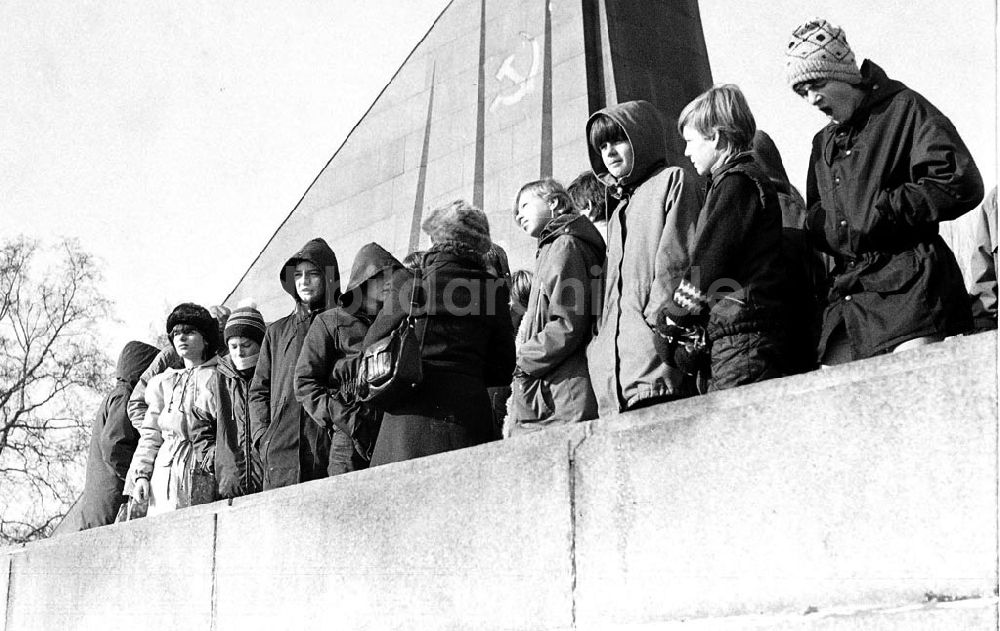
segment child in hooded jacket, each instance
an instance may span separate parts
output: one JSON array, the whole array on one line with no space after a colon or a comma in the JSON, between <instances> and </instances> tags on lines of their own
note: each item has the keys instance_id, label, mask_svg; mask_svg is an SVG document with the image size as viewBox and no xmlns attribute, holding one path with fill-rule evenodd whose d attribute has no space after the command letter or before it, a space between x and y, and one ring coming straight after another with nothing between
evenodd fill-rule
<instances>
[{"instance_id":1,"label":"child in hooded jacket","mask_svg":"<svg viewBox=\"0 0 1000 631\"><path fill-rule=\"evenodd\" d=\"M327 476L330 444L328 434L312 420L294 396L294 371L303 342L314 318L337 302L339 295L339 271L335 254L322 238L314 238L285 262L280 271L279 278L284 289L295 301L294 312L267 326L250 391L250 410L253 440L260 454L263 468L263 490L278 488Z\"/></svg>"},{"instance_id":2,"label":"child in hooded jacket","mask_svg":"<svg viewBox=\"0 0 1000 631\"><path fill-rule=\"evenodd\" d=\"M552 178L526 183L518 193L515 203L515 220L528 235L538 240L535 269L526 311L516 341L516 367L512 388L511 420L508 424L510 435L529 432L550 426L594 419L597 415L597 402L591 386L585 351L592 335L596 303L594 293L600 293L600 278L604 256L604 240L594 225L576 212L565 189Z\"/></svg>"},{"instance_id":3,"label":"child in hooded jacket","mask_svg":"<svg viewBox=\"0 0 1000 631\"><path fill-rule=\"evenodd\" d=\"M695 394L693 379L678 367L662 360L657 350L661 338L655 330L657 318L668 299L668 281L679 271L687 268L696 219L703 199L696 177L680 168L666 165L666 144L663 124L656 107L645 101L629 101L606 108L592 115L586 125L590 161L594 174L607 188L608 227L603 299L598 331L587 351L590 376L601 416Z\"/></svg>"},{"instance_id":4,"label":"child in hooded jacket","mask_svg":"<svg viewBox=\"0 0 1000 631\"><path fill-rule=\"evenodd\" d=\"M297 399L313 420L330 435L331 445L328 472L331 476L366 468L370 462L382 415L374 406L359 400L356 395L356 376L342 367L351 365L362 350L362 342L371 324L383 305L386 290L394 274L403 269L403 264L377 243L369 243L361 248L354 260L349 283L340 297L339 304L319 315L308 330L295 370L295 391Z\"/></svg>"}]
</instances>

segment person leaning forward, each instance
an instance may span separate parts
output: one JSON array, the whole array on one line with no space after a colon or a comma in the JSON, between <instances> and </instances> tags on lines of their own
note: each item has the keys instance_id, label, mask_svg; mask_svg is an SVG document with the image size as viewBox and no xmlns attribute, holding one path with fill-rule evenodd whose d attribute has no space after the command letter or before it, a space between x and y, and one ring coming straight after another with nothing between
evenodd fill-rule
<instances>
[{"instance_id":1,"label":"person leaning forward","mask_svg":"<svg viewBox=\"0 0 1000 631\"><path fill-rule=\"evenodd\" d=\"M814 136L807 181L807 230L813 246L833 256L835 266L819 344L819 355L827 365L910 348L969 331L973 323L961 273L954 255L938 234L939 222L953 220L977 206L983 195L983 184L977 166L952 123L924 97L888 75L869 59L859 69L843 30L819 18L796 28L786 48L786 81L798 94L828 117L831 122Z\"/></svg>"}]
</instances>

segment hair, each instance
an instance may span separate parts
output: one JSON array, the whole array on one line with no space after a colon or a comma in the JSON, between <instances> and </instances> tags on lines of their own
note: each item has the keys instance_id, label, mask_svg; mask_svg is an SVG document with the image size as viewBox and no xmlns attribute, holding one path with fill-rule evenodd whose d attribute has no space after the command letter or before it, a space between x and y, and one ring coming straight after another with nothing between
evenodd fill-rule
<instances>
[{"instance_id":1,"label":"hair","mask_svg":"<svg viewBox=\"0 0 1000 631\"><path fill-rule=\"evenodd\" d=\"M615 143L629 140L623 127L609 116L605 114L600 114L593 117L592 122L588 131L588 138L591 148L595 151L600 151L601 146L605 143Z\"/></svg>"},{"instance_id":2,"label":"hair","mask_svg":"<svg viewBox=\"0 0 1000 631\"><path fill-rule=\"evenodd\" d=\"M519 304L522 308L526 309L529 298L533 276L531 272L527 270L521 269L513 272L511 280L511 289L510 293L512 304Z\"/></svg>"},{"instance_id":3,"label":"hair","mask_svg":"<svg viewBox=\"0 0 1000 631\"><path fill-rule=\"evenodd\" d=\"M547 203L557 201L556 206L553 210L554 216L566 214L575 214L576 210L571 198L562 184L550 177L523 184L515 199L514 214L516 218L521 196L526 193L535 194Z\"/></svg>"},{"instance_id":4,"label":"hair","mask_svg":"<svg viewBox=\"0 0 1000 631\"><path fill-rule=\"evenodd\" d=\"M567 192L576 208L579 212L589 211L588 218L593 222L608 221L605 194L606 188L592 171L584 171L573 180L567 188Z\"/></svg>"},{"instance_id":5,"label":"hair","mask_svg":"<svg viewBox=\"0 0 1000 631\"><path fill-rule=\"evenodd\" d=\"M737 153L750 150L756 129L755 119L740 88L733 84L720 84L714 86L694 99L684 107L678 119L677 130L683 135L683 128L688 126L706 139L717 133L722 144L719 149L731 155Z\"/></svg>"}]
</instances>

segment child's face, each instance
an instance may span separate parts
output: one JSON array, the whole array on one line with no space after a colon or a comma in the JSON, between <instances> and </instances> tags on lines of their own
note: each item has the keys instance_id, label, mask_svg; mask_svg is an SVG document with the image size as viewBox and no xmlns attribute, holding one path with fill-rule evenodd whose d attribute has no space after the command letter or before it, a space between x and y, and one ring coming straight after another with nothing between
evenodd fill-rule
<instances>
[{"instance_id":1,"label":"child's face","mask_svg":"<svg viewBox=\"0 0 1000 631\"><path fill-rule=\"evenodd\" d=\"M200 332L192 326L180 324L175 326L172 332L172 342L179 357L195 361L199 361L203 359L206 346L204 338Z\"/></svg>"},{"instance_id":2,"label":"child's face","mask_svg":"<svg viewBox=\"0 0 1000 631\"><path fill-rule=\"evenodd\" d=\"M249 338L238 336L232 336L227 342L230 355L235 357L244 358L258 354L260 350L260 344Z\"/></svg>"},{"instance_id":3,"label":"child's face","mask_svg":"<svg viewBox=\"0 0 1000 631\"><path fill-rule=\"evenodd\" d=\"M601 145L600 150L603 162L611 175L617 179L619 179L631 173L634 163L633 149L631 143L627 140L613 142L606 142Z\"/></svg>"},{"instance_id":4,"label":"child's face","mask_svg":"<svg viewBox=\"0 0 1000 631\"><path fill-rule=\"evenodd\" d=\"M306 304L313 304L322 299L324 295L323 276L319 268L313 263L307 261L303 261L296 264L294 275L296 292L299 298Z\"/></svg>"},{"instance_id":5,"label":"child's face","mask_svg":"<svg viewBox=\"0 0 1000 631\"><path fill-rule=\"evenodd\" d=\"M706 138L689 125L684 125L682 134L686 144L685 149L685 156L689 157L699 175L705 175L711 172L712 168L719 162L724 153L718 149L719 134L714 133L711 138Z\"/></svg>"},{"instance_id":6,"label":"child's face","mask_svg":"<svg viewBox=\"0 0 1000 631\"><path fill-rule=\"evenodd\" d=\"M521 228L530 236L537 238L548 223L554 216L554 207L556 200L547 202L535 193L526 191L519 196L516 220Z\"/></svg>"}]
</instances>

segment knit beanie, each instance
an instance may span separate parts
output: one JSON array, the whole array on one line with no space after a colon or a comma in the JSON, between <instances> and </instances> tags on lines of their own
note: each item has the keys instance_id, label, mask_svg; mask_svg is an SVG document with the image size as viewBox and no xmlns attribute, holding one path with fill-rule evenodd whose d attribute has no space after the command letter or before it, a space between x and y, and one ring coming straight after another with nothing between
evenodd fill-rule
<instances>
[{"instance_id":1,"label":"knit beanie","mask_svg":"<svg viewBox=\"0 0 1000 631\"><path fill-rule=\"evenodd\" d=\"M489 251L492 244L487 216L483 211L462 200L456 201L433 210L422 225L423 231L429 235L433 244L438 245L446 244L469 250L484 256Z\"/></svg>"},{"instance_id":2,"label":"knit beanie","mask_svg":"<svg viewBox=\"0 0 1000 631\"><path fill-rule=\"evenodd\" d=\"M793 33L786 50L786 80L791 88L803 82L819 80L834 80L852 84L860 83L862 79L855 57L847 41L845 31L821 18L817 18L798 27Z\"/></svg>"},{"instance_id":3,"label":"knit beanie","mask_svg":"<svg viewBox=\"0 0 1000 631\"><path fill-rule=\"evenodd\" d=\"M175 307L167 318L166 329L169 336L174 327L179 324L189 325L200 332L205 341L206 349L206 355L210 356L216 353L220 347L217 323L208 310L201 306L193 303L183 303Z\"/></svg>"},{"instance_id":4,"label":"knit beanie","mask_svg":"<svg viewBox=\"0 0 1000 631\"><path fill-rule=\"evenodd\" d=\"M237 307L231 312L225 328L224 337L226 342L233 337L245 337L258 343L262 343L266 327L264 320L260 312L252 305Z\"/></svg>"}]
</instances>

